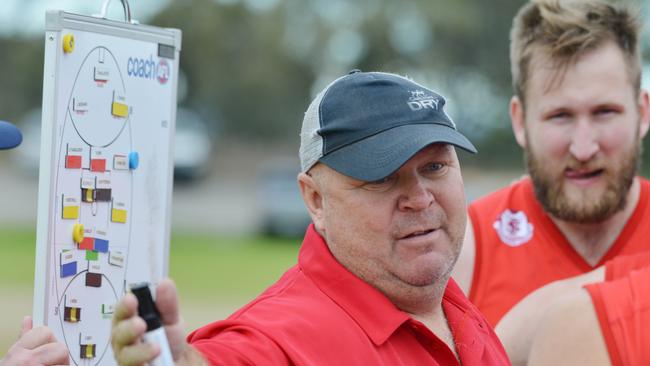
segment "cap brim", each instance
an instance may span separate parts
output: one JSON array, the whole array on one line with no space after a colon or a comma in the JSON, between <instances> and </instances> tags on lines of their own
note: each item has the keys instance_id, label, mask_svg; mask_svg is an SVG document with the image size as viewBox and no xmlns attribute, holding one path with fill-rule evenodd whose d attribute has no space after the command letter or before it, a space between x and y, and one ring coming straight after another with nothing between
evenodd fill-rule
<instances>
[{"instance_id":1,"label":"cap brim","mask_svg":"<svg viewBox=\"0 0 650 366\"><path fill-rule=\"evenodd\" d=\"M411 124L393 128L343 147L320 158L319 161L339 172L352 178L364 181L373 181L381 179L391 174L398 169L422 149L434 143L444 143L451 144L472 153L478 152L473 144L464 136L450 127L437 124Z\"/></svg>"},{"instance_id":2,"label":"cap brim","mask_svg":"<svg viewBox=\"0 0 650 366\"><path fill-rule=\"evenodd\" d=\"M4 121L0 121L0 149L10 149L15 147L19 145L22 141L22 135L19 129L12 124Z\"/></svg>"}]
</instances>

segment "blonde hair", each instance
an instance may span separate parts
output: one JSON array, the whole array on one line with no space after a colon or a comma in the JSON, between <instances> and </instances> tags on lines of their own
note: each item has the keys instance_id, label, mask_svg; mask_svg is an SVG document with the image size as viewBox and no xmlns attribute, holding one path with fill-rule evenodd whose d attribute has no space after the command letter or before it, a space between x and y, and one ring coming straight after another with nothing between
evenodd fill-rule
<instances>
[{"instance_id":1,"label":"blonde hair","mask_svg":"<svg viewBox=\"0 0 650 366\"><path fill-rule=\"evenodd\" d=\"M539 50L545 54L558 72L557 76L561 78L567 67L574 63L578 57L596 48L609 41L613 41L622 51L628 67L628 72L636 92L640 91L641 79L641 64L639 46L639 36L641 29L638 9L632 9L631 5L594 0L532 0L522 7L514 18L510 36L510 57L514 91L523 103L527 83L530 77L531 61L535 52Z\"/></svg>"}]
</instances>

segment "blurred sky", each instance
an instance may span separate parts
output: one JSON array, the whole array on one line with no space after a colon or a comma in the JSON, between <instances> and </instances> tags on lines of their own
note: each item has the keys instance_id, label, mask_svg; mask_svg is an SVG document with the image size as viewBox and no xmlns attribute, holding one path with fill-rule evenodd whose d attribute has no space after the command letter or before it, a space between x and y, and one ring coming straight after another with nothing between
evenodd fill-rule
<instances>
[{"instance_id":1,"label":"blurred sky","mask_svg":"<svg viewBox=\"0 0 650 366\"><path fill-rule=\"evenodd\" d=\"M0 34L34 35L44 30L45 10L63 10L79 14L92 15L99 14L105 0L3 0L0 10ZM174 0L130 0L129 4L133 18L141 22L145 22L152 16ZM279 0L213 0L214 2L225 5L232 5L242 2L250 11L259 12L270 10L278 4ZM122 19L124 14L120 0L111 0L109 8L109 19Z\"/></svg>"},{"instance_id":2,"label":"blurred sky","mask_svg":"<svg viewBox=\"0 0 650 366\"><path fill-rule=\"evenodd\" d=\"M104 0L3 0L0 6L0 33L4 34L33 35L44 31L45 10L63 10L75 13L89 15L99 14ZM144 22L172 0L131 0L129 3L133 19ZM123 19L123 9L120 0L111 0L109 8L109 19Z\"/></svg>"}]
</instances>

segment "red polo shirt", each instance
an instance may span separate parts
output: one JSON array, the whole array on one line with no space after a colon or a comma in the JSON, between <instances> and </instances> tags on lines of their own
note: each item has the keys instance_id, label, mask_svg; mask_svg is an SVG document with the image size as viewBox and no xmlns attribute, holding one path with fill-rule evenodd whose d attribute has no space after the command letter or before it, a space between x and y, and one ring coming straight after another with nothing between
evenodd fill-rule
<instances>
[{"instance_id":1,"label":"red polo shirt","mask_svg":"<svg viewBox=\"0 0 650 366\"><path fill-rule=\"evenodd\" d=\"M299 254L298 264L287 271L280 280L251 302L225 320L212 323L195 331L188 336L188 341L214 365L459 365L452 351L424 325L398 309L380 292L351 273L335 260L322 238L311 225L308 229ZM479 312L464 296L453 280L449 280L442 302L463 365L510 365L503 348L493 331Z\"/></svg>"}]
</instances>

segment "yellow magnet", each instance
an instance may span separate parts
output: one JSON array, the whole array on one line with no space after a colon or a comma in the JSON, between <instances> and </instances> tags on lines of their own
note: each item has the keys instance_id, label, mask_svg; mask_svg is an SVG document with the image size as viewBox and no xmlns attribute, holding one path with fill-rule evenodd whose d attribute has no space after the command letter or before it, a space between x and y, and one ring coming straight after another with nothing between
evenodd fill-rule
<instances>
[{"instance_id":1,"label":"yellow magnet","mask_svg":"<svg viewBox=\"0 0 650 366\"><path fill-rule=\"evenodd\" d=\"M121 103L117 102L113 102L112 105L112 113L114 116L126 118L128 115L128 105Z\"/></svg>"},{"instance_id":2,"label":"yellow magnet","mask_svg":"<svg viewBox=\"0 0 650 366\"><path fill-rule=\"evenodd\" d=\"M80 243L83 241L84 237L84 228L83 224L78 223L73 225L73 241L76 243Z\"/></svg>"},{"instance_id":3,"label":"yellow magnet","mask_svg":"<svg viewBox=\"0 0 650 366\"><path fill-rule=\"evenodd\" d=\"M79 215L79 206L64 206L63 209L63 216L62 214L63 219L77 219Z\"/></svg>"},{"instance_id":4,"label":"yellow magnet","mask_svg":"<svg viewBox=\"0 0 650 366\"><path fill-rule=\"evenodd\" d=\"M111 221L113 222L120 223L126 223L127 217L127 211L125 210L117 209L113 208L112 211Z\"/></svg>"},{"instance_id":5,"label":"yellow magnet","mask_svg":"<svg viewBox=\"0 0 650 366\"><path fill-rule=\"evenodd\" d=\"M69 33L63 36L63 49L65 53L69 53L73 52L74 48L74 36Z\"/></svg>"},{"instance_id":6,"label":"yellow magnet","mask_svg":"<svg viewBox=\"0 0 650 366\"><path fill-rule=\"evenodd\" d=\"M77 311L79 309L75 308L71 308L70 313L70 322L78 322Z\"/></svg>"},{"instance_id":7,"label":"yellow magnet","mask_svg":"<svg viewBox=\"0 0 650 366\"><path fill-rule=\"evenodd\" d=\"M86 190L86 194L85 201L88 202L92 202L94 201L93 197L94 199L93 193L93 189L88 189Z\"/></svg>"}]
</instances>

